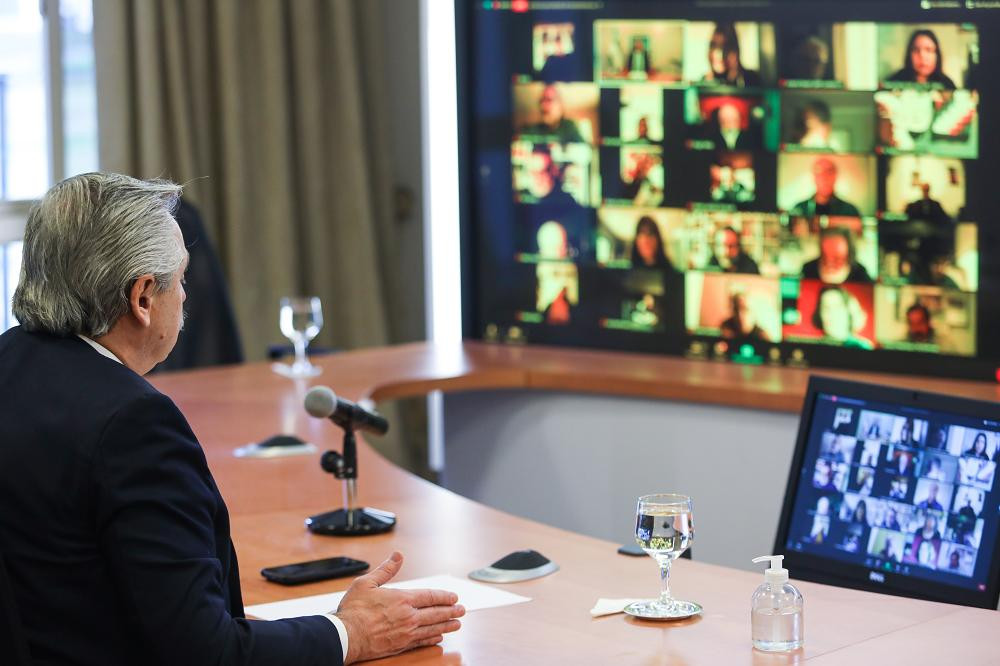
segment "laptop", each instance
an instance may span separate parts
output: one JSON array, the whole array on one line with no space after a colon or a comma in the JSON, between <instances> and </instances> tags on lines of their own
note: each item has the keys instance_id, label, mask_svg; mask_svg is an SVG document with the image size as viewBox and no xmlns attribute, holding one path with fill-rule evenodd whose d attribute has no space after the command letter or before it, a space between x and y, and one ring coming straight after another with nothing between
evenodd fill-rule
<instances>
[{"instance_id":1,"label":"laptop","mask_svg":"<svg viewBox=\"0 0 1000 666\"><path fill-rule=\"evenodd\" d=\"M1000 519L997 465L1000 460L1000 404L820 377L810 378L774 550L785 555L785 564L793 578L916 598L995 609L1000 591L1000 554L997 547Z\"/></svg>"}]
</instances>

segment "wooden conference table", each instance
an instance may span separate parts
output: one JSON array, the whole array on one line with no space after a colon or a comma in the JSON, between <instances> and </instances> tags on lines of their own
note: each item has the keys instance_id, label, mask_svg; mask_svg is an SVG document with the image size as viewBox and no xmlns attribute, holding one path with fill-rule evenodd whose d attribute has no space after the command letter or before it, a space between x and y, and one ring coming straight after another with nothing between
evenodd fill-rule
<instances>
[{"instance_id":1,"label":"wooden conference table","mask_svg":"<svg viewBox=\"0 0 1000 666\"><path fill-rule=\"evenodd\" d=\"M791 411L799 410L808 373L782 368L755 368L636 355L475 344L440 349L423 343L345 353L319 359L324 374L310 382L288 380L272 373L265 363L154 376L153 383L176 401L198 435L232 516L232 530L241 565L244 599L247 605L346 589L348 578L289 588L269 584L258 575L262 567L343 554L377 564L394 548L406 554L400 580L444 573L461 576L514 550L533 547L562 567L553 575L503 588L533 598L529 603L472 612L463 619L463 628L438 647L421 649L385 661L396 664L628 664L685 666L699 664L942 664L998 664L1000 651L992 641L1000 630L1000 613L893 597L806 583L800 585L805 597L805 648L789 655L765 655L750 648L749 598L763 575L684 560L677 561L671 583L676 596L702 603L703 616L676 623L644 622L620 614L592 619L588 612L598 598L650 597L658 593L658 575L652 559L618 556L615 544L514 517L455 495L391 464L362 442L359 449L360 503L397 512L399 524L391 534L356 539L313 536L302 527L306 516L341 506L341 483L320 470L316 455L265 460L233 458L233 448L279 432L294 433L322 448L340 448L340 433L332 424L307 417L301 403L309 384L329 384L343 397L382 400L422 395L432 390L545 389L598 392ZM856 374L852 376L995 400L1000 390L993 384Z\"/></svg>"}]
</instances>

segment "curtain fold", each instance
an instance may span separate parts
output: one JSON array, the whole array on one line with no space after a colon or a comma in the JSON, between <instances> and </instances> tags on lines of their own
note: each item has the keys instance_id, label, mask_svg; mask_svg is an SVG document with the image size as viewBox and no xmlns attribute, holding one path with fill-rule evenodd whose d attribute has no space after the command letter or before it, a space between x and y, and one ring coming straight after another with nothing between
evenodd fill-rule
<instances>
[{"instance_id":1,"label":"curtain fold","mask_svg":"<svg viewBox=\"0 0 1000 666\"><path fill-rule=\"evenodd\" d=\"M248 359L262 358L269 343L282 341L277 325L279 297L298 294L319 295L323 301L325 324L317 343L348 348L389 343L402 327L402 307L395 296L400 252L392 217L392 185L386 115L389 102L379 75L385 49L378 36L381 3L357 0L94 0L95 40L98 74L98 111L102 169L144 177L165 177L185 184L185 196L200 209L226 272Z\"/></svg>"}]
</instances>

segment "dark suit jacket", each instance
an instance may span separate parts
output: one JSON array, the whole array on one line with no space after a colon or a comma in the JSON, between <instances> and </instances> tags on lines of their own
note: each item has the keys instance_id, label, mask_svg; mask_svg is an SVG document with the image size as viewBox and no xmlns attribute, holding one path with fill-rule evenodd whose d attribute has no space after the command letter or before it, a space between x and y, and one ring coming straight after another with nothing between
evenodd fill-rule
<instances>
[{"instance_id":1,"label":"dark suit jacket","mask_svg":"<svg viewBox=\"0 0 1000 666\"><path fill-rule=\"evenodd\" d=\"M800 202L793 207L789 212L793 215L811 217L818 215L842 216L859 217L860 215L858 208L851 203L844 200L835 195L832 196L829 202L826 206L822 206L817 203L814 196Z\"/></svg>"},{"instance_id":2,"label":"dark suit jacket","mask_svg":"<svg viewBox=\"0 0 1000 666\"><path fill-rule=\"evenodd\" d=\"M95 351L79 338L27 333L18 326L0 336L0 541L35 664L138 665L341 664L342 651L336 627L326 618L317 616L274 622L244 620L236 557L230 537L228 511L208 468L203 451L178 408L133 371Z\"/></svg>"},{"instance_id":3,"label":"dark suit jacket","mask_svg":"<svg viewBox=\"0 0 1000 666\"><path fill-rule=\"evenodd\" d=\"M732 149L738 151L751 151L760 148L761 144L760 135L752 129L749 129L740 131L737 137L735 145ZM712 141L717 150L730 150L720 130L716 127L712 127L706 133L705 139Z\"/></svg>"}]
</instances>

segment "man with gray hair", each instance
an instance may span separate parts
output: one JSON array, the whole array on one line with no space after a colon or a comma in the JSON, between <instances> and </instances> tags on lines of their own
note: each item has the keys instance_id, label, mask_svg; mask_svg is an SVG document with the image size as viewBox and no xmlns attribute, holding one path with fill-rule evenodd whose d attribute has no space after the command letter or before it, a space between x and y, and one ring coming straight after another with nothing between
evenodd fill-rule
<instances>
[{"instance_id":1,"label":"man with gray hair","mask_svg":"<svg viewBox=\"0 0 1000 666\"><path fill-rule=\"evenodd\" d=\"M176 406L141 377L170 353L183 323L184 275L188 259L181 232L171 214L182 188L166 181L143 181L120 175L95 173L78 175L54 186L31 212L25 232L21 278L12 303L19 325L0 336L0 549L34 663L111 665L145 663L197 665L275 664L334 665L378 657L442 641L442 634L457 630L463 610L453 593L431 590L381 589L399 570L403 557L397 553L352 584L336 613L271 622L245 620L236 557L230 537L228 513L197 440Z\"/></svg>"}]
</instances>

